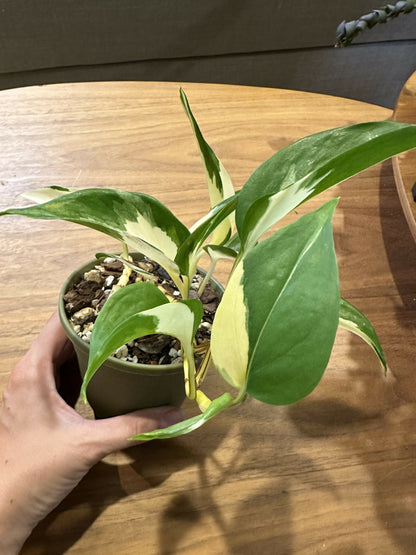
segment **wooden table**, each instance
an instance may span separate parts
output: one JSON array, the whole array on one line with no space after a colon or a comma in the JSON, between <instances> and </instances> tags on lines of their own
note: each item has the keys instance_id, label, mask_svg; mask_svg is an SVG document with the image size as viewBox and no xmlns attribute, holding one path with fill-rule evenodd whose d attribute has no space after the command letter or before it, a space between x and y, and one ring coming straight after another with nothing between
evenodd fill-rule
<instances>
[{"instance_id":1,"label":"wooden table","mask_svg":"<svg viewBox=\"0 0 416 555\"><path fill-rule=\"evenodd\" d=\"M195 433L175 440L150 443L110 457L94 467L71 495L36 529L23 550L24 554L244 554L415 554L416 524L416 387L415 357L416 301L416 248L402 211L389 161L370 169L308 204L300 213L315 208L329 198L342 195L334 224L343 296L358 306L373 321L388 356L391 372L384 378L370 349L353 336L340 331L327 372L315 392L293 407L269 407L251 399L240 407L222 414ZM207 199L204 174L190 128L179 101L178 83L93 83L55 85L0 92L0 207L18 204L17 193L37 186L110 186L154 194L189 225L205 212ZM303 92L217 85L184 84L185 90L204 133L239 188L255 168L276 150L305 135L339 125L390 118L390 110L355 101ZM62 222L45 222L8 217L0 219L1 262L0 388L4 386L9 372L55 307L60 286L67 273L96 252L115 249L115 244L95 232ZM207 394L217 395L221 390L220 380L212 373L207 380Z\"/></svg>"}]
</instances>

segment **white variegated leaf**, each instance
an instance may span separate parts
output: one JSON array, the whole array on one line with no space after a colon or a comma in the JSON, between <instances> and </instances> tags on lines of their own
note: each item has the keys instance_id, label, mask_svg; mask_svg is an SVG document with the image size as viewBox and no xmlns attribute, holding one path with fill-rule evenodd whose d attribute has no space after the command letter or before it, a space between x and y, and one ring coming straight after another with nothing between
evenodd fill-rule
<instances>
[{"instance_id":1,"label":"white variegated leaf","mask_svg":"<svg viewBox=\"0 0 416 555\"><path fill-rule=\"evenodd\" d=\"M174 261L179 247L189 236L189 231L172 213L168 208L151 196L139 193L120 191L112 189L101 189L91 188L65 194L47 202L39 205L22 208L13 208L0 212L0 215L14 214L41 219L59 219L74 222L98 230L124 242L132 249L140 252L162 265L171 276L181 291L186 295L180 275L181 269Z\"/></svg>"},{"instance_id":2,"label":"white variegated leaf","mask_svg":"<svg viewBox=\"0 0 416 555\"><path fill-rule=\"evenodd\" d=\"M181 100L195 135L205 169L208 186L211 207L214 207L225 199L234 195L234 188L230 177L227 171L210 146L204 138L192 112L187 98L182 88L180 91ZM228 238L234 225L234 216L230 214L215 230L212 239L212 244L220 244Z\"/></svg>"},{"instance_id":3,"label":"white variegated leaf","mask_svg":"<svg viewBox=\"0 0 416 555\"><path fill-rule=\"evenodd\" d=\"M212 329L211 342L211 350L213 361L218 371L229 384L240 389L245 387L247 370L249 362L249 340L246 326L247 316L247 310L244 298L244 293L242 281L243 275L243 266L241 262L234 270L217 310Z\"/></svg>"},{"instance_id":4,"label":"white variegated leaf","mask_svg":"<svg viewBox=\"0 0 416 555\"><path fill-rule=\"evenodd\" d=\"M341 299L340 306L340 313L339 326L355 334L368 344L374 351L384 371L387 371L387 361L383 350L374 328L369 320L355 307L344 299Z\"/></svg>"},{"instance_id":5,"label":"white variegated leaf","mask_svg":"<svg viewBox=\"0 0 416 555\"><path fill-rule=\"evenodd\" d=\"M53 187L48 187L29 190L21 194L20 196L25 199L38 204L50 201L63 195L75 191L70 189L56 186L51 186Z\"/></svg>"},{"instance_id":6,"label":"white variegated leaf","mask_svg":"<svg viewBox=\"0 0 416 555\"><path fill-rule=\"evenodd\" d=\"M211 346L214 364L227 382L264 402L275 404L288 404L298 400L309 393L317 384L328 362L339 320L339 290L338 275L332 237L331 218L337 201L331 201L313 213L305 215L293 224L287 226L257 245L236 266L217 311L213 326Z\"/></svg>"},{"instance_id":7,"label":"white variegated leaf","mask_svg":"<svg viewBox=\"0 0 416 555\"><path fill-rule=\"evenodd\" d=\"M364 123L328 130L308 136L293 143L277 152L254 171L240 192L236 214L236 222L244 249L249 251L268 228L303 202L365 169L394 155L416 146L416 126L392 121Z\"/></svg>"},{"instance_id":8,"label":"white variegated leaf","mask_svg":"<svg viewBox=\"0 0 416 555\"><path fill-rule=\"evenodd\" d=\"M226 199L212 209L191 228L191 233L178 250L175 260L179 267L184 269L184 273L188 275L193 275L198 261L203 252L202 249L204 244L215 230L227 216L233 212L237 203L238 194Z\"/></svg>"},{"instance_id":9,"label":"white variegated leaf","mask_svg":"<svg viewBox=\"0 0 416 555\"><path fill-rule=\"evenodd\" d=\"M166 439L180 436L192 432L200 427L213 417L234 404L234 399L229 393L225 393L218 398L213 400L208 407L203 413L185 420L169 427L139 434L128 439L136 441L147 441L155 439Z\"/></svg>"}]
</instances>

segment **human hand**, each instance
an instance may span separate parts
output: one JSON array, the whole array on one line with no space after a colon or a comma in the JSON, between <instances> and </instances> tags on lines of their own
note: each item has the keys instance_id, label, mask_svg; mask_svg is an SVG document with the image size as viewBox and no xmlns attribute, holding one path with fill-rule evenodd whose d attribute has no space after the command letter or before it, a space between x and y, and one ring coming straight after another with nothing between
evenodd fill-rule
<instances>
[{"instance_id":1,"label":"human hand","mask_svg":"<svg viewBox=\"0 0 416 555\"><path fill-rule=\"evenodd\" d=\"M97 421L85 419L63 400L56 388L55 374L61 365L73 355L72 345L66 337L59 321L58 315L54 314L11 374L3 395L3 402L0 408L0 554L11 555L18 552L36 524L48 514L79 482L91 467L110 452L137 444L126 439L136 434L171 425L182 420L181 410L171 407L163 407L138 411L125 415Z\"/></svg>"}]
</instances>

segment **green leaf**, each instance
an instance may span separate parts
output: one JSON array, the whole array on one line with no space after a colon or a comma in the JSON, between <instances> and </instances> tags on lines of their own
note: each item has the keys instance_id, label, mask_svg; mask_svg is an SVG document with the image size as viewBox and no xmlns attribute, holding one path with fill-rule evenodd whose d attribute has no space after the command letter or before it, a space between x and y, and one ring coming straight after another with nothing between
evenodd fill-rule
<instances>
[{"instance_id":1,"label":"green leaf","mask_svg":"<svg viewBox=\"0 0 416 555\"><path fill-rule=\"evenodd\" d=\"M389 121L365 123L324 131L299 140L276 153L253 172L240 193L236 213L236 222L243 246L246 250L252 247L265 231L285 215L307 199L375 164L406 150L416 147L416 125L412 125Z\"/></svg>"},{"instance_id":2,"label":"green leaf","mask_svg":"<svg viewBox=\"0 0 416 555\"><path fill-rule=\"evenodd\" d=\"M14 208L1 212L0 215L14 214L41 219L59 219L74 222L95 229L122 241L134 249L146 255L164 267L175 281L180 284L179 274L180 270L174 262L179 246L189 237L189 231L162 203L150 196L140 193L119 191L110 189L97 189L91 188L69 193L43 204L24 208Z\"/></svg>"},{"instance_id":3,"label":"green leaf","mask_svg":"<svg viewBox=\"0 0 416 555\"><path fill-rule=\"evenodd\" d=\"M91 337L89 362L87 371L85 375L81 392L85 398L86 388L93 375L105 360L119 347L132 340L145 335L160 333L177 337L181 342L184 353L193 365L193 353L192 342L198 325L203 315L203 307L198 299L170 303L162 292L154 284L143 282L129 285L119 290L109 297L96 319Z\"/></svg>"},{"instance_id":4,"label":"green leaf","mask_svg":"<svg viewBox=\"0 0 416 555\"><path fill-rule=\"evenodd\" d=\"M241 243L240 238L237 232L236 231L223 245L226 247L230 248L238 254L240 252L241 248Z\"/></svg>"},{"instance_id":5,"label":"green leaf","mask_svg":"<svg viewBox=\"0 0 416 555\"><path fill-rule=\"evenodd\" d=\"M228 393L224 393L222 396L212 401L207 410L203 413L166 428L157 430L150 432L139 434L128 439L138 441L136 440L146 441L154 439L166 439L183 435L189 433L205 424L210 419L233 404L233 397Z\"/></svg>"},{"instance_id":6,"label":"green leaf","mask_svg":"<svg viewBox=\"0 0 416 555\"><path fill-rule=\"evenodd\" d=\"M233 260L237 257L237 252L231 248L225 246L219 245L214 245L211 244L204 246L204 249L213 261L217 261L220 259L226 259Z\"/></svg>"},{"instance_id":7,"label":"green leaf","mask_svg":"<svg viewBox=\"0 0 416 555\"><path fill-rule=\"evenodd\" d=\"M331 201L316 211L304 216L294 223L280 230L251 250L235 269L216 314L212 330L211 345L213 361L219 371L231 384L242 389L246 380L248 393L261 401L279 405L293 403L310 393L317 385L327 365L334 341L339 319L339 289L338 274L333 242L331 220L337 201Z\"/></svg>"},{"instance_id":8,"label":"green leaf","mask_svg":"<svg viewBox=\"0 0 416 555\"><path fill-rule=\"evenodd\" d=\"M194 275L197 262L201 253L202 246L212 233L225 218L234 211L237 204L237 199L238 195L226 199L212 209L191 228L191 233L179 248L175 261L179 267L183 268L183 273L190 275Z\"/></svg>"},{"instance_id":9,"label":"green leaf","mask_svg":"<svg viewBox=\"0 0 416 555\"><path fill-rule=\"evenodd\" d=\"M180 89L180 95L183 106L190 122L196 138L204 165L207 179L211 207L214 207L225 199L234 195L234 189L230 178L226 170L209 145L205 140L192 112L186 95L182 89ZM234 223L234 218L229 215L216 229L211 243L220 244L229 236Z\"/></svg>"},{"instance_id":10,"label":"green leaf","mask_svg":"<svg viewBox=\"0 0 416 555\"><path fill-rule=\"evenodd\" d=\"M387 363L385 355L376 333L370 321L356 308L344 299L341 298L340 307L340 318L339 323L340 327L349 331L355 334L365 341L373 350L377 356L382 367L385 372L387 371Z\"/></svg>"}]
</instances>

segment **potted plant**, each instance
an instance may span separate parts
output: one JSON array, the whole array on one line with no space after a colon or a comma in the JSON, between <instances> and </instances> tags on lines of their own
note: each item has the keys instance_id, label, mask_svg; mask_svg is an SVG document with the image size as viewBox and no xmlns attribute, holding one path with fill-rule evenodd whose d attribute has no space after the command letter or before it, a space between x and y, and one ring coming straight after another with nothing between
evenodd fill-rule
<instances>
[{"instance_id":1,"label":"potted plant","mask_svg":"<svg viewBox=\"0 0 416 555\"><path fill-rule=\"evenodd\" d=\"M206 170L211 206L207 214L188 229L161 203L148 195L105 189L82 189L74 191L53 187L32 192L27 196L41 204L5 210L0 215L18 214L34 218L67 220L95 229L121 240L122 254L116 257L124 265L119 287L108 299L97 316L90 339L88 367L84 376L81 394L86 399L88 385L104 361L120 347L139 337L160 334L178 338L182 349L185 394L199 405L201 413L176 425L132 438L143 440L172 437L190 432L226 408L240 404L249 395L263 402L278 405L294 403L307 395L316 387L327 365L338 326L346 328L359 336L371 346L385 371L387 366L383 351L374 329L366 317L340 296L337 264L334 248L331 220L338 201L332 200L263 239L264 234L278 221L307 200L376 163L416 146L416 126L388 121L364 123L325 131L304 138L279 151L257 168L240 191L235 194L228 174L204 138L192 113L186 95L181 90L181 100L192 126ZM213 321L210 348L205 354L205 364L211 353L216 370L234 390L210 401L202 390L206 364L200 372L195 366L194 337L203 313L201 300L190 296L192 280L203 251L211 257L211 266L198 290L202 292L220 257L232 258L233 263L228 282ZM129 257L128 248L138 251L159 265L170 277L178 293L172 303L147 274L137 283L126 285L130 272L138 269Z\"/></svg>"}]
</instances>

